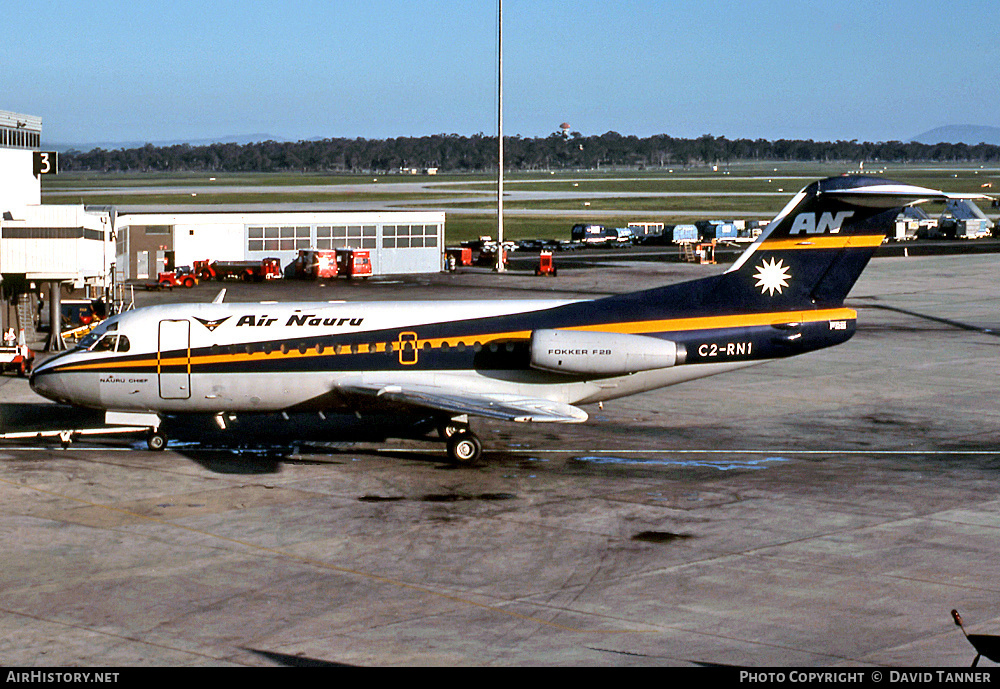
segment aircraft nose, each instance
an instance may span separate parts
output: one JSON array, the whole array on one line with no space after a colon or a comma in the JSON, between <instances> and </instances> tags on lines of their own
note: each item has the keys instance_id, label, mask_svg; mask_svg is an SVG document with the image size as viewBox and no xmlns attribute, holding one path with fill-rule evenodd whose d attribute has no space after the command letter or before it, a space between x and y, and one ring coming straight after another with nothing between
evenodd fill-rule
<instances>
[{"instance_id":1,"label":"aircraft nose","mask_svg":"<svg viewBox=\"0 0 1000 689\"><path fill-rule=\"evenodd\" d=\"M54 366L44 363L40 366L35 368L32 372L29 379L29 385L33 391L42 396L55 401L61 401L65 399L65 391L61 375L56 371Z\"/></svg>"}]
</instances>

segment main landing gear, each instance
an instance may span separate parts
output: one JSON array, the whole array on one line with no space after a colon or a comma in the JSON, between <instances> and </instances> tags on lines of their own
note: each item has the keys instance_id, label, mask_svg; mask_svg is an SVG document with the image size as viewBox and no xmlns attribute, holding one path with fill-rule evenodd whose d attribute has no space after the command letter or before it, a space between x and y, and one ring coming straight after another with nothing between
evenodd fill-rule
<instances>
[{"instance_id":1,"label":"main landing gear","mask_svg":"<svg viewBox=\"0 0 1000 689\"><path fill-rule=\"evenodd\" d=\"M469 465L478 461L482 457L483 446L481 440L470 428L466 417L458 417L454 419L447 419L438 425L438 436L446 442L447 454L451 462L457 465ZM160 427L148 429L146 439L148 448L152 451L162 451L166 448L168 440L167 435Z\"/></svg>"},{"instance_id":2,"label":"main landing gear","mask_svg":"<svg viewBox=\"0 0 1000 689\"><path fill-rule=\"evenodd\" d=\"M457 433L448 439L447 448L449 458L454 462L458 464L470 464L479 460L482 454L482 443L476 435L470 432L466 431Z\"/></svg>"},{"instance_id":3,"label":"main landing gear","mask_svg":"<svg viewBox=\"0 0 1000 689\"><path fill-rule=\"evenodd\" d=\"M447 453L449 458L453 463L463 465L471 464L479 460L482 454L482 443L476 434L472 432L468 424L467 417L460 417L445 422L439 426L438 431L440 437L446 441Z\"/></svg>"}]
</instances>

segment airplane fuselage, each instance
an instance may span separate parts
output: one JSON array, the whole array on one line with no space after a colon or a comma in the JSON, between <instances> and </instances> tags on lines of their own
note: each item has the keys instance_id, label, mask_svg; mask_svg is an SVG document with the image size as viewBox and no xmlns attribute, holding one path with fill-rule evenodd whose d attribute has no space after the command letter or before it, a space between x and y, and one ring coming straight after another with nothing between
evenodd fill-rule
<instances>
[{"instance_id":1,"label":"airplane fuselage","mask_svg":"<svg viewBox=\"0 0 1000 689\"><path fill-rule=\"evenodd\" d=\"M840 344L855 333L856 313L843 303L903 206L929 199L948 199L948 194L878 178L846 175L813 182L798 193L724 274L595 300L481 301L346 303L175 304L141 309L110 318L76 349L46 361L32 372L31 387L53 400L120 413L154 414L151 429L160 417L212 413L222 427L225 415L339 411L417 417L416 425L433 424L455 460L465 461L478 456L482 445L468 427L469 415L512 421L579 423L589 418L577 405L599 402ZM150 432L150 447L163 449L166 435Z\"/></svg>"},{"instance_id":2,"label":"airplane fuselage","mask_svg":"<svg viewBox=\"0 0 1000 689\"><path fill-rule=\"evenodd\" d=\"M804 312L784 312L603 322L586 316L600 313L603 300L587 301L499 301L185 304L148 307L116 316L94 334L116 341L89 349L79 348L49 360L33 374L33 389L54 400L100 409L176 414L350 408L354 403L337 391L354 388L415 384L535 397L568 404L582 404L608 400L843 342L854 332L855 312L843 308ZM616 374L600 367L623 344L602 339L604 333L621 333L674 342L680 354L670 366ZM599 333L582 347L571 339L563 349L549 349L548 355L572 357L583 362L575 371L543 370L533 360L532 333L541 327L577 333Z\"/></svg>"}]
</instances>

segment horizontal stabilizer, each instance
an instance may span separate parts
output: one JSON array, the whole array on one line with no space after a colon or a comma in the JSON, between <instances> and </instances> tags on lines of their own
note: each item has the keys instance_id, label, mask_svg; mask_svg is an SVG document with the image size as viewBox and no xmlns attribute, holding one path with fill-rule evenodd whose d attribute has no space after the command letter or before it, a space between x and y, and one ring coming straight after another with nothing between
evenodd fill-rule
<instances>
[{"instance_id":1,"label":"horizontal stabilizer","mask_svg":"<svg viewBox=\"0 0 1000 689\"><path fill-rule=\"evenodd\" d=\"M891 208L929 201L959 199L983 199L990 198L982 195L952 194L941 191L887 180L853 177L843 177L825 181L829 183L842 180L854 182L846 186L837 186L831 183L827 189L820 186L818 195L831 195L857 205L878 208Z\"/></svg>"}]
</instances>

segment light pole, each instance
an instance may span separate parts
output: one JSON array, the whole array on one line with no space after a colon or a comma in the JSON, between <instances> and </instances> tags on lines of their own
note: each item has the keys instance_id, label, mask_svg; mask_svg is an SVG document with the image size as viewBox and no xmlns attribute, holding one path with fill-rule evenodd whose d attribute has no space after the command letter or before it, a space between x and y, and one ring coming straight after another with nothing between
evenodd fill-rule
<instances>
[{"instance_id":1,"label":"light pole","mask_svg":"<svg viewBox=\"0 0 1000 689\"><path fill-rule=\"evenodd\" d=\"M497 232L497 260L495 270L502 273L505 269L503 243L504 218L503 213L503 182L504 160L503 117L503 48L502 29L503 23L502 0L498 0L498 171L497 204L498 217Z\"/></svg>"}]
</instances>

